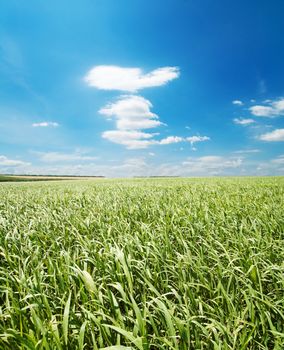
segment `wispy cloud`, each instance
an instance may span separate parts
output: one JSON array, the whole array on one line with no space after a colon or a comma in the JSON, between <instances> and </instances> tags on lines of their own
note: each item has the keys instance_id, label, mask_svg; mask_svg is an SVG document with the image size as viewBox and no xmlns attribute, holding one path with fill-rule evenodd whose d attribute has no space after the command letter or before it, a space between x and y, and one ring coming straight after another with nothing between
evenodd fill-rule
<instances>
[{"instance_id":1,"label":"wispy cloud","mask_svg":"<svg viewBox=\"0 0 284 350\"><path fill-rule=\"evenodd\" d=\"M96 162L68 163L64 162L52 163L45 163L41 165L32 165L13 167L9 167L9 173L20 174L39 174L44 175L48 174L57 175L103 175L109 177L156 176L204 176L251 175L284 175L284 154L272 159L264 162L258 161L247 161L245 157L239 156L221 155L209 155L201 157L190 157L181 162L158 163L155 157L144 157L120 159L114 161Z\"/></svg>"},{"instance_id":2,"label":"wispy cloud","mask_svg":"<svg viewBox=\"0 0 284 350\"><path fill-rule=\"evenodd\" d=\"M264 79L260 79L258 83L258 89L259 93L264 94L267 92L267 87L266 83Z\"/></svg>"},{"instance_id":3,"label":"wispy cloud","mask_svg":"<svg viewBox=\"0 0 284 350\"><path fill-rule=\"evenodd\" d=\"M268 105L255 105L249 108L250 112L254 115L260 117L266 117L271 118L284 115L284 98L280 98L280 99L272 101L268 101Z\"/></svg>"},{"instance_id":4,"label":"wispy cloud","mask_svg":"<svg viewBox=\"0 0 284 350\"><path fill-rule=\"evenodd\" d=\"M175 143L185 142L189 142L191 145L192 147L195 143L200 142L202 142L210 140L211 139L207 136L201 136L193 135L195 136L184 137L174 136L170 136L163 139L159 141L159 144L162 145L170 144Z\"/></svg>"},{"instance_id":5,"label":"wispy cloud","mask_svg":"<svg viewBox=\"0 0 284 350\"><path fill-rule=\"evenodd\" d=\"M191 137L186 137L185 140L191 143L192 146L194 143L207 141L211 139L207 136L189 136Z\"/></svg>"},{"instance_id":6,"label":"wispy cloud","mask_svg":"<svg viewBox=\"0 0 284 350\"><path fill-rule=\"evenodd\" d=\"M249 154L254 153L258 153L261 151L258 149L247 149L245 150L240 150L233 152L236 154Z\"/></svg>"},{"instance_id":7,"label":"wispy cloud","mask_svg":"<svg viewBox=\"0 0 284 350\"><path fill-rule=\"evenodd\" d=\"M233 99L232 104L242 106L244 103L240 100L234 100Z\"/></svg>"},{"instance_id":8,"label":"wispy cloud","mask_svg":"<svg viewBox=\"0 0 284 350\"><path fill-rule=\"evenodd\" d=\"M284 155L280 155L275 158L268 160L267 160L264 162L259 162L256 167L257 173L259 175L282 175L283 177L284 171Z\"/></svg>"},{"instance_id":9,"label":"wispy cloud","mask_svg":"<svg viewBox=\"0 0 284 350\"><path fill-rule=\"evenodd\" d=\"M120 144L126 146L127 149L144 149L154 145L168 145L176 143L185 142L190 142L192 146L196 142L201 142L206 141L211 139L206 136L193 136L189 137L171 136L166 137L159 140L154 138L159 133L147 133L137 130L110 130L103 132L102 137L114 143Z\"/></svg>"},{"instance_id":10,"label":"wispy cloud","mask_svg":"<svg viewBox=\"0 0 284 350\"><path fill-rule=\"evenodd\" d=\"M243 126L249 125L255 123L255 120L250 118L234 118L233 121L236 124L241 125L245 125Z\"/></svg>"},{"instance_id":11,"label":"wispy cloud","mask_svg":"<svg viewBox=\"0 0 284 350\"><path fill-rule=\"evenodd\" d=\"M52 122L50 121L48 122L49 121L44 121L44 122L33 123L32 126L33 127L57 127L60 125L56 122Z\"/></svg>"},{"instance_id":12,"label":"wispy cloud","mask_svg":"<svg viewBox=\"0 0 284 350\"><path fill-rule=\"evenodd\" d=\"M184 161L183 165L190 173L194 174L217 175L221 174L227 169L234 169L239 168L242 164L244 160L240 157L227 157L212 155L200 157L195 158L191 157Z\"/></svg>"},{"instance_id":13,"label":"wispy cloud","mask_svg":"<svg viewBox=\"0 0 284 350\"><path fill-rule=\"evenodd\" d=\"M9 167L13 167L26 166L30 164L30 163L19 160L10 159L7 157L3 155L0 155L0 166Z\"/></svg>"},{"instance_id":14,"label":"wispy cloud","mask_svg":"<svg viewBox=\"0 0 284 350\"><path fill-rule=\"evenodd\" d=\"M271 132L266 133L259 136L258 138L263 141L272 142L284 141L284 129L276 129Z\"/></svg>"},{"instance_id":15,"label":"wispy cloud","mask_svg":"<svg viewBox=\"0 0 284 350\"><path fill-rule=\"evenodd\" d=\"M37 155L39 159L43 162L51 163L62 162L68 162L87 161L93 161L97 159L97 157L92 156L88 156L78 152L71 153L51 152L32 152Z\"/></svg>"},{"instance_id":16,"label":"wispy cloud","mask_svg":"<svg viewBox=\"0 0 284 350\"><path fill-rule=\"evenodd\" d=\"M281 155L276 158L271 160L272 163L277 164L284 165L284 155Z\"/></svg>"},{"instance_id":17,"label":"wispy cloud","mask_svg":"<svg viewBox=\"0 0 284 350\"><path fill-rule=\"evenodd\" d=\"M126 68L117 66L105 65L99 65L101 66L96 66L91 69L84 78L88 85L104 90L117 90L122 91L135 92L145 88L155 87L164 85L170 81L179 77L179 67L162 67L145 74L141 68Z\"/></svg>"}]
</instances>

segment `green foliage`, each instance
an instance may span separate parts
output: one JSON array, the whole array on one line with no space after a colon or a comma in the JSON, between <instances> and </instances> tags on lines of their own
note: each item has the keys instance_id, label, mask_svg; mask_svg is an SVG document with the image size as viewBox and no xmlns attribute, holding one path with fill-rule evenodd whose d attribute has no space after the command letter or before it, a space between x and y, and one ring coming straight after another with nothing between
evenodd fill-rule
<instances>
[{"instance_id":1,"label":"green foliage","mask_svg":"<svg viewBox=\"0 0 284 350\"><path fill-rule=\"evenodd\" d=\"M284 178L157 179L109 180L27 183L2 183L0 190L0 349L17 349L86 349L141 349L223 350L268 349L280 350L284 348Z\"/></svg>"}]
</instances>

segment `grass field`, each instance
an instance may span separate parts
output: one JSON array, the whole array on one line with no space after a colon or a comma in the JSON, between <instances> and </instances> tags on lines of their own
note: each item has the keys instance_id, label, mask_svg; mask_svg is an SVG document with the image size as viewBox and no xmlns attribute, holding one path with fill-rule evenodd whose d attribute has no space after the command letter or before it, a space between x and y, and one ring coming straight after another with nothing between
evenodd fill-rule
<instances>
[{"instance_id":1,"label":"grass field","mask_svg":"<svg viewBox=\"0 0 284 350\"><path fill-rule=\"evenodd\" d=\"M0 349L110 349L114 350L131 349L204 349L223 350L268 349L281 350L284 346L284 177L266 178L168 179L98 180L27 183L2 183L0 189Z\"/></svg>"}]
</instances>

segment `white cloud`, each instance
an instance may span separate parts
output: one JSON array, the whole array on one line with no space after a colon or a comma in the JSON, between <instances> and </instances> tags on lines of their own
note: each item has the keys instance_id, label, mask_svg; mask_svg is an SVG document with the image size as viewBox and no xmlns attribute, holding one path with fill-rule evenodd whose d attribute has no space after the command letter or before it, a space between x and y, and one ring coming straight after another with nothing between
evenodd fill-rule
<instances>
[{"instance_id":1,"label":"white cloud","mask_svg":"<svg viewBox=\"0 0 284 350\"><path fill-rule=\"evenodd\" d=\"M25 164L8 168L0 167L2 173L20 174L61 175L77 175L94 176L103 175L109 177L155 176L220 176L243 175L284 175L284 154L280 155L274 159L262 161L248 160L244 157L236 155L234 156L222 156L213 154L201 157L191 157L186 159L182 162L175 162L159 163L157 157L142 157L111 160L99 159L95 162L68 163L64 162L52 163L48 162L41 165L33 165L23 162Z\"/></svg>"},{"instance_id":2,"label":"white cloud","mask_svg":"<svg viewBox=\"0 0 284 350\"><path fill-rule=\"evenodd\" d=\"M244 103L240 100L234 100L233 99L232 104L242 106L243 104Z\"/></svg>"},{"instance_id":3,"label":"white cloud","mask_svg":"<svg viewBox=\"0 0 284 350\"><path fill-rule=\"evenodd\" d=\"M177 136L169 136L159 141L159 144L164 145L175 143L178 143L184 141L185 139L181 137Z\"/></svg>"},{"instance_id":4,"label":"white cloud","mask_svg":"<svg viewBox=\"0 0 284 350\"><path fill-rule=\"evenodd\" d=\"M161 145L164 145L176 143L185 142L190 142L191 146L192 146L197 142L203 142L211 139L207 136L195 136L185 137L173 136L169 136L159 141L160 146ZM194 150L196 150L195 148Z\"/></svg>"},{"instance_id":5,"label":"white cloud","mask_svg":"<svg viewBox=\"0 0 284 350\"><path fill-rule=\"evenodd\" d=\"M36 154L38 155L39 159L43 162L51 163L62 162L88 161L92 161L97 159L97 157L89 156L84 155L78 152L72 153L49 152L37 152Z\"/></svg>"},{"instance_id":6,"label":"white cloud","mask_svg":"<svg viewBox=\"0 0 284 350\"><path fill-rule=\"evenodd\" d=\"M117 129L122 130L132 130L154 128L159 126L163 124L158 120L158 116L150 111L152 106L151 102L141 96L127 95L128 96L123 96L117 101L106 106L100 109L99 113L108 117L113 117L116 119L116 123Z\"/></svg>"},{"instance_id":7,"label":"white cloud","mask_svg":"<svg viewBox=\"0 0 284 350\"><path fill-rule=\"evenodd\" d=\"M284 165L284 155L281 155L276 158L271 160L272 163L277 164Z\"/></svg>"},{"instance_id":8,"label":"white cloud","mask_svg":"<svg viewBox=\"0 0 284 350\"><path fill-rule=\"evenodd\" d=\"M141 130L146 129L155 128L164 124L158 120L158 116L151 111L152 104L146 99L140 96L130 95L122 96L116 101L100 109L99 113L107 117L115 117L117 130L109 130L102 133L102 137L112 142L126 146L129 149L139 149L146 148L152 145L164 145L186 141L187 139L177 136L169 136L160 140L153 139L153 137L157 135L157 133L146 133ZM194 142L202 141L199 136Z\"/></svg>"},{"instance_id":9,"label":"white cloud","mask_svg":"<svg viewBox=\"0 0 284 350\"><path fill-rule=\"evenodd\" d=\"M263 141L274 142L280 141L284 141L284 129L276 129L271 132L266 133L259 136L259 139Z\"/></svg>"},{"instance_id":10,"label":"white cloud","mask_svg":"<svg viewBox=\"0 0 284 350\"><path fill-rule=\"evenodd\" d=\"M57 127L60 125L56 122L39 122L37 123L33 123L32 126L35 127Z\"/></svg>"},{"instance_id":11,"label":"white cloud","mask_svg":"<svg viewBox=\"0 0 284 350\"><path fill-rule=\"evenodd\" d=\"M146 133L141 131L133 130L109 130L102 133L102 137L114 143L123 145L127 147L127 149L142 149L154 144L157 144L158 142L154 140L151 140L152 137L156 135L156 133Z\"/></svg>"},{"instance_id":12,"label":"white cloud","mask_svg":"<svg viewBox=\"0 0 284 350\"><path fill-rule=\"evenodd\" d=\"M243 118L234 118L233 121L235 124L242 125L249 125L256 122L254 121L256 120L249 118L247 119Z\"/></svg>"},{"instance_id":13,"label":"white cloud","mask_svg":"<svg viewBox=\"0 0 284 350\"><path fill-rule=\"evenodd\" d=\"M246 150L240 150L233 152L236 154L245 154L254 153L258 153L261 151L258 149L248 149Z\"/></svg>"},{"instance_id":14,"label":"white cloud","mask_svg":"<svg viewBox=\"0 0 284 350\"><path fill-rule=\"evenodd\" d=\"M254 115L260 117L267 117L271 118L284 115L284 98L282 98L277 100L271 101L269 99L268 105L256 105L249 108L250 112Z\"/></svg>"},{"instance_id":15,"label":"white cloud","mask_svg":"<svg viewBox=\"0 0 284 350\"><path fill-rule=\"evenodd\" d=\"M240 167L242 164L242 158L238 157L225 157L212 155L210 156L205 156L197 158L189 158L182 164L188 167L192 173L200 173L211 175L222 173L223 170L228 169L234 169Z\"/></svg>"},{"instance_id":16,"label":"white cloud","mask_svg":"<svg viewBox=\"0 0 284 350\"><path fill-rule=\"evenodd\" d=\"M123 145L127 147L127 149L141 149L146 148L153 145L166 145L188 141L192 145L196 142L200 142L210 140L210 138L206 136L193 136L184 138L179 136L169 136L160 140L154 139L152 138L159 134L155 133L147 133L137 130L110 130L102 133L102 137L112 142Z\"/></svg>"},{"instance_id":17,"label":"white cloud","mask_svg":"<svg viewBox=\"0 0 284 350\"><path fill-rule=\"evenodd\" d=\"M102 137L114 143L124 145L128 149L142 149L154 145L165 145L182 142L190 142L192 146L194 143L209 140L208 136L193 136L185 138L178 136L169 136L158 140L154 137L158 133L148 133L141 131L145 129L153 129L165 124L160 121L158 115L151 111L152 105L150 101L141 96L129 94L121 96L114 102L107 105L99 110L99 113L105 116L109 121L113 117L116 123L116 130L108 130L102 133ZM179 71L177 67L166 67L157 69L147 74L143 74L142 70L138 68L125 68L114 66L96 66L86 75L85 79L89 85L94 86L100 89L110 90L112 89L133 92L148 87L163 85L169 81L179 76Z\"/></svg>"},{"instance_id":18,"label":"white cloud","mask_svg":"<svg viewBox=\"0 0 284 350\"><path fill-rule=\"evenodd\" d=\"M284 175L284 155L279 155L279 156L273 159L267 160L264 162L260 162L258 163L256 168L258 176L259 175L265 176L270 175Z\"/></svg>"},{"instance_id":19,"label":"white cloud","mask_svg":"<svg viewBox=\"0 0 284 350\"><path fill-rule=\"evenodd\" d=\"M179 77L179 71L178 67L164 67L156 69L146 74L143 73L142 69L138 68L125 68L117 66L100 65L92 68L87 74L84 79L88 85L104 90L115 90L133 92L146 88L160 86L164 85L168 82Z\"/></svg>"},{"instance_id":20,"label":"white cloud","mask_svg":"<svg viewBox=\"0 0 284 350\"><path fill-rule=\"evenodd\" d=\"M273 107L268 106L256 105L249 108L249 109L252 114L256 116L263 117L271 117L275 116L275 112L276 112Z\"/></svg>"},{"instance_id":21,"label":"white cloud","mask_svg":"<svg viewBox=\"0 0 284 350\"><path fill-rule=\"evenodd\" d=\"M185 141L186 139L186 141L190 142L191 146L195 145L194 144L194 143L207 141L211 139L207 136L192 136L190 137L186 137Z\"/></svg>"},{"instance_id":22,"label":"white cloud","mask_svg":"<svg viewBox=\"0 0 284 350\"><path fill-rule=\"evenodd\" d=\"M284 113L284 98L281 99L277 101L275 101L272 103L274 107L277 111L282 113L283 115Z\"/></svg>"},{"instance_id":23,"label":"white cloud","mask_svg":"<svg viewBox=\"0 0 284 350\"><path fill-rule=\"evenodd\" d=\"M9 167L16 167L29 165L30 163L19 160L16 160L10 159L7 157L3 155L1 155L0 158L0 166Z\"/></svg>"}]
</instances>

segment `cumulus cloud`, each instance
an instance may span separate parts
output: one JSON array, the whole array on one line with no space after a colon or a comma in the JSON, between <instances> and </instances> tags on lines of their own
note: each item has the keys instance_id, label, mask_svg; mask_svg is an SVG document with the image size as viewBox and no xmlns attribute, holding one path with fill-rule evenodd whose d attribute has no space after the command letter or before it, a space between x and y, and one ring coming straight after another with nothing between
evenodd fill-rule
<instances>
[{"instance_id":1,"label":"cumulus cloud","mask_svg":"<svg viewBox=\"0 0 284 350\"><path fill-rule=\"evenodd\" d=\"M178 143L184 141L184 138L177 136L171 136L167 137L159 141L159 144L164 145L175 143Z\"/></svg>"},{"instance_id":2,"label":"cumulus cloud","mask_svg":"<svg viewBox=\"0 0 284 350\"><path fill-rule=\"evenodd\" d=\"M1 155L0 158L0 166L7 167L16 167L29 165L30 163L19 160L10 159L7 157L3 155Z\"/></svg>"},{"instance_id":3,"label":"cumulus cloud","mask_svg":"<svg viewBox=\"0 0 284 350\"><path fill-rule=\"evenodd\" d=\"M37 123L33 123L32 126L35 127L57 127L60 125L56 122L39 122Z\"/></svg>"},{"instance_id":4,"label":"cumulus cloud","mask_svg":"<svg viewBox=\"0 0 284 350\"><path fill-rule=\"evenodd\" d=\"M102 133L102 137L114 143L119 144L126 146L127 149L142 149L154 144L158 144L156 143L158 142L152 139L156 134L157 133L146 133L141 131L133 130L109 130Z\"/></svg>"},{"instance_id":5,"label":"cumulus cloud","mask_svg":"<svg viewBox=\"0 0 284 350\"><path fill-rule=\"evenodd\" d=\"M275 116L276 111L275 111L273 107L269 106L257 105L250 107L250 112L254 115L260 117L271 117Z\"/></svg>"},{"instance_id":6,"label":"cumulus cloud","mask_svg":"<svg viewBox=\"0 0 284 350\"><path fill-rule=\"evenodd\" d=\"M159 140L154 137L158 133L148 132L142 130L156 128L165 124L160 121L158 115L151 111L153 106L150 101L141 96L132 94L120 96L116 101L108 104L100 109L99 113L109 119L114 119L116 124L116 129L104 131L102 137L114 143L123 145L128 149L142 149L154 145L167 145L182 142L190 142L192 146L194 143L209 140L208 136L193 136L189 137L171 136L166 137ZM165 67L156 69L148 73L144 73L140 68L125 68L117 66L104 66L95 66L90 70L85 77L85 81L91 86L105 90L117 90L130 92L132 93L148 87L161 86L174 79L178 78L180 70L176 67Z\"/></svg>"},{"instance_id":7,"label":"cumulus cloud","mask_svg":"<svg viewBox=\"0 0 284 350\"><path fill-rule=\"evenodd\" d=\"M146 148L152 145L166 145L175 143L188 141L192 143L204 141L210 138L206 137L194 136L187 138L177 136L169 136L159 140L152 138L158 134L156 133L148 133L141 131L144 129L151 129L165 124L159 121L159 117L151 111L152 106L151 102L141 96L133 95L126 95L120 97L117 101L109 104L99 110L99 113L109 118L114 118L116 122L116 130L109 130L102 133L102 137L112 142L126 146L129 149L139 149Z\"/></svg>"},{"instance_id":8,"label":"cumulus cloud","mask_svg":"<svg viewBox=\"0 0 284 350\"><path fill-rule=\"evenodd\" d=\"M244 103L240 100L234 100L233 99L232 104L242 106L243 104Z\"/></svg>"},{"instance_id":9,"label":"cumulus cloud","mask_svg":"<svg viewBox=\"0 0 284 350\"><path fill-rule=\"evenodd\" d=\"M106 106L100 109L99 112L101 114L108 117L113 117L116 119L116 123L117 129L122 130L126 130L145 129L154 128L163 124L158 120L158 116L151 112L152 105L150 101L140 96L130 95L120 97L117 101Z\"/></svg>"},{"instance_id":10,"label":"cumulus cloud","mask_svg":"<svg viewBox=\"0 0 284 350\"><path fill-rule=\"evenodd\" d=\"M267 117L271 118L284 115L284 97L280 99L272 101L270 100L267 101L268 105L255 105L249 108L250 112L254 115L260 117Z\"/></svg>"},{"instance_id":11,"label":"cumulus cloud","mask_svg":"<svg viewBox=\"0 0 284 350\"><path fill-rule=\"evenodd\" d=\"M92 161L97 159L97 157L89 156L84 155L78 152L72 153L49 152L36 152L39 158L42 162L52 163L61 162L88 161Z\"/></svg>"},{"instance_id":12,"label":"cumulus cloud","mask_svg":"<svg viewBox=\"0 0 284 350\"><path fill-rule=\"evenodd\" d=\"M178 67L164 67L156 69L145 74L140 68L127 68L109 65L102 65L93 67L84 78L88 85L103 90L117 90L122 91L135 92L145 88L155 87L164 85L170 81L179 77L179 71Z\"/></svg>"},{"instance_id":13,"label":"cumulus cloud","mask_svg":"<svg viewBox=\"0 0 284 350\"><path fill-rule=\"evenodd\" d=\"M284 141L284 129L276 129L271 132L266 133L259 136L259 139L263 141L274 142L280 141Z\"/></svg>"},{"instance_id":14,"label":"cumulus cloud","mask_svg":"<svg viewBox=\"0 0 284 350\"><path fill-rule=\"evenodd\" d=\"M249 125L255 123L255 120L250 118L244 119L246 118L234 118L233 121L236 124L241 125L245 125L243 126Z\"/></svg>"}]
</instances>

